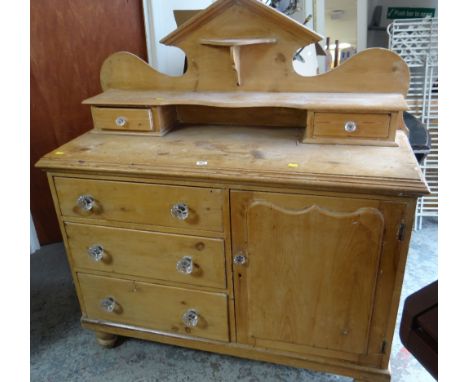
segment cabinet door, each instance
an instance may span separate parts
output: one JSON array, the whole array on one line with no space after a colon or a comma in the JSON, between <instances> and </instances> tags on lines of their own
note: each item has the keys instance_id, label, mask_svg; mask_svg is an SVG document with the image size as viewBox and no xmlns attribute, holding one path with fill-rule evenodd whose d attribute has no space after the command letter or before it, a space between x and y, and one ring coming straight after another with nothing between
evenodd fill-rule
<instances>
[{"instance_id":1,"label":"cabinet door","mask_svg":"<svg viewBox=\"0 0 468 382\"><path fill-rule=\"evenodd\" d=\"M378 270L382 249L385 221L385 211L379 209L380 202L376 200L327 197L304 195L233 191L231 195L232 216L233 252L235 262L243 262L235 255L243 255L246 259L245 264L234 264L237 336L239 342L251 344L256 346L302 352L318 349L358 354L366 354Z\"/></svg>"}]
</instances>

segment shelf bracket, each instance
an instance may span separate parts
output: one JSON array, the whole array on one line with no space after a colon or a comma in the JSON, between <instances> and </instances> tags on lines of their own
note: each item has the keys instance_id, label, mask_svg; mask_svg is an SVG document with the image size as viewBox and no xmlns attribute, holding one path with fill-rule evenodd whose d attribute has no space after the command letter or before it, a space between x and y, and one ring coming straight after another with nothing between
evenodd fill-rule
<instances>
[{"instance_id":1,"label":"shelf bracket","mask_svg":"<svg viewBox=\"0 0 468 382\"><path fill-rule=\"evenodd\" d=\"M221 39L201 39L200 42L203 45L217 46L226 47L230 47L230 55L234 71L236 72L237 86L242 86L241 63L240 64L241 56L241 47L243 46L265 44L275 44L277 41L277 39L268 37L269 38L243 38Z\"/></svg>"},{"instance_id":2,"label":"shelf bracket","mask_svg":"<svg viewBox=\"0 0 468 382\"><path fill-rule=\"evenodd\" d=\"M240 86L242 85L241 78L240 50L240 46L235 45L230 47L230 52L231 58L233 65L233 69L235 70L237 79L237 85Z\"/></svg>"}]
</instances>

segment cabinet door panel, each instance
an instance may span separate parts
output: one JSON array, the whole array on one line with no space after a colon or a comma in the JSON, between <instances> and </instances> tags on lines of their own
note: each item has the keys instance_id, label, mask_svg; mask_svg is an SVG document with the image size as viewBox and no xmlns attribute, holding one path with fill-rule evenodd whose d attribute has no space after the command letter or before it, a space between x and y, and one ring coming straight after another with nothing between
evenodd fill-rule
<instances>
[{"instance_id":1,"label":"cabinet door panel","mask_svg":"<svg viewBox=\"0 0 468 382\"><path fill-rule=\"evenodd\" d=\"M377 201L367 200L259 193L233 192L231 196L233 212L233 245L234 255L242 250L247 258L245 265L236 265L236 303L239 340L246 343L267 345L279 348L301 351L308 348L315 348L359 354L363 354L367 351L368 334L384 229L384 216L379 210Z\"/></svg>"}]
</instances>

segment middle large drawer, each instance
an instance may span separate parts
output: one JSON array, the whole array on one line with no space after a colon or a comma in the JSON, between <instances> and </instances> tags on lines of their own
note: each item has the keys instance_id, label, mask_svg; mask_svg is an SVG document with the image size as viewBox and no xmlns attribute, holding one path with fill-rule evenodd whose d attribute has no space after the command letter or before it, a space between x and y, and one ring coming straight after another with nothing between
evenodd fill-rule
<instances>
[{"instance_id":1,"label":"middle large drawer","mask_svg":"<svg viewBox=\"0 0 468 382\"><path fill-rule=\"evenodd\" d=\"M69 250L74 266L78 268L145 277L149 278L224 289L226 285L225 258L224 253L224 241L219 239L125 229L119 228L70 223L65 223L65 228L68 239Z\"/></svg>"}]
</instances>

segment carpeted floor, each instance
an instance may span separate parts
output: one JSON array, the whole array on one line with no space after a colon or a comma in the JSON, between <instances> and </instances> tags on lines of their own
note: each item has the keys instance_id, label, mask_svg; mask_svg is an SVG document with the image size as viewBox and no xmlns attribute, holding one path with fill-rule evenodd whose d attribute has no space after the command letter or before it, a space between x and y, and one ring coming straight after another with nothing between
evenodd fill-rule
<instances>
[{"instance_id":1,"label":"carpeted floor","mask_svg":"<svg viewBox=\"0 0 468 382\"><path fill-rule=\"evenodd\" d=\"M352 379L294 368L241 359L128 338L114 349L103 349L96 343L94 334L81 328L79 323L80 313L65 255L63 245L59 243L43 247L31 257L31 381L57 381L61 382L76 381L84 382L91 381L120 381L145 382L156 381L173 382L186 381L201 382L238 381L251 382L260 381L317 382L344 382ZM423 230L413 233L402 295L402 299L438 278L437 267L437 221L426 221ZM428 382L434 380L401 345L397 330L392 350L392 360L391 364L394 382Z\"/></svg>"}]
</instances>

